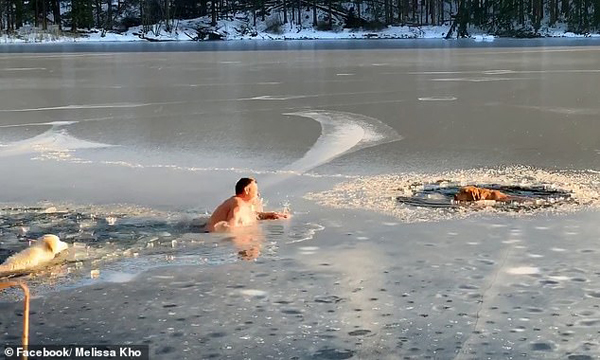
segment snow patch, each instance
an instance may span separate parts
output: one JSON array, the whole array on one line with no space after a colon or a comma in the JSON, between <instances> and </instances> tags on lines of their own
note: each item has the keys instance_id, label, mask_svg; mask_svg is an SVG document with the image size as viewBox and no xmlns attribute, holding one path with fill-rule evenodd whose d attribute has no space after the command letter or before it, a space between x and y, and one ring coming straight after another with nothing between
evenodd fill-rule
<instances>
[{"instance_id":1,"label":"snow patch","mask_svg":"<svg viewBox=\"0 0 600 360\"><path fill-rule=\"evenodd\" d=\"M453 101L457 100L457 98L453 96L435 96L431 97L419 97L418 100L421 101Z\"/></svg>"},{"instance_id":2,"label":"snow patch","mask_svg":"<svg viewBox=\"0 0 600 360\"><path fill-rule=\"evenodd\" d=\"M49 107L32 108L18 109L0 109L0 112L31 112L44 111L65 110L88 109L120 108L133 108L150 106L155 105L161 105L178 104L183 102L171 102L149 103L124 103L102 104L95 104L69 105Z\"/></svg>"},{"instance_id":3,"label":"snow patch","mask_svg":"<svg viewBox=\"0 0 600 360\"><path fill-rule=\"evenodd\" d=\"M540 272L539 268L535 267L529 267L526 266L522 267L516 267L507 269L506 271L508 274L517 275L530 275L537 274Z\"/></svg>"},{"instance_id":4,"label":"snow patch","mask_svg":"<svg viewBox=\"0 0 600 360\"><path fill-rule=\"evenodd\" d=\"M378 120L363 115L336 111L313 110L288 113L283 115L297 116L311 119L321 123L322 133L315 143L302 158L287 166L283 170L303 173L342 155L360 149L403 139L396 131Z\"/></svg>"},{"instance_id":5,"label":"snow patch","mask_svg":"<svg viewBox=\"0 0 600 360\"><path fill-rule=\"evenodd\" d=\"M253 25L251 13L240 13L235 19L219 20L215 26L211 26L209 17L183 20L175 20L168 31L164 24L160 25L155 24L150 27L152 31L145 33L142 26L131 27L125 32L107 31L100 29L93 29L85 32L69 33L52 30L45 31L31 26L21 28L18 33L9 35L5 34L0 35L0 43L46 43L50 42L71 43L78 43L160 41L194 41L207 39L211 36L225 40L289 40L312 39L444 39L450 28L450 24L435 26L388 26L380 30L351 29L341 28L341 24L336 25L333 31L320 31L312 27L312 13L307 11L308 21L301 26L290 24L280 24L277 31L269 31L274 21L281 22L277 11L263 21L259 20ZM572 32L566 31L566 26L560 24L551 28L546 26L538 31L539 36L576 38L591 37L600 37L600 34L576 34ZM471 39L476 42L493 42L496 37L485 32L470 27ZM319 17L324 14L319 10ZM237 62L223 62L233 64Z\"/></svg>"},{"instance_id":6,"label":"snow patch","mask_svg":"<svg viewBox=\"0 0 600 360\"><path fill-rule=\"evenodd\" d=\"M20 155L32 153L39 153L43 159L60 159L69 158L72 151L79 149L90 149L112 147L112 145L82 140L72 136L68 133L66 129L62 129L58 126L53 126L50 130L31 138L13 142L6 144L0 144L0 157L4 157Z\"/></svg>"}]
</instances>

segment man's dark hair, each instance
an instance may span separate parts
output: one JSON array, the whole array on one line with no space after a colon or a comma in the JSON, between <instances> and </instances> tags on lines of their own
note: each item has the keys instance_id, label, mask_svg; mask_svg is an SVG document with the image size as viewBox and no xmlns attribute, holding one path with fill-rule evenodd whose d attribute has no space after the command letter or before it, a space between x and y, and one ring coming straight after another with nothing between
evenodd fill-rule
<instances>
[{"instance_id":1,"label":"man's dark hair","mask_svg":"<svg viewBox=\"0 0 600 360\"><path fill-rule=\"evenodd\" d=\"M236 195L238 195L242 194L247 186L253 182L255 182L255 179L251 178L242 178L236 183L235 188Z\"/></svg>"}]
</instances>

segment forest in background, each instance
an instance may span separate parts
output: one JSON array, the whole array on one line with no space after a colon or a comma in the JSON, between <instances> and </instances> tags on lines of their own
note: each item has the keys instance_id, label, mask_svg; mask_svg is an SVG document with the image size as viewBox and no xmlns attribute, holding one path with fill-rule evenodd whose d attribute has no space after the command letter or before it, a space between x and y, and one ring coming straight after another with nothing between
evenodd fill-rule
<instances>
[{"instance_id":1,"label":"forest in background","mask_svg":"<svg viewBox=\"0 0 600 360\"><path fill-rule=\"evenodd\" d=\"M149 32L157 23L169 32L177 20L205 17L213 26L220 20L246 19L250 26L276 14L278 21L270 25L275 27L288 24L324 30L333 30L337 27L359 28L377 31L391 25L411 26L438 25L451 26L447 36L467 36L469 28L476 28L494 35L520 37L534 36L541 26L565 25L565 30L583 34L597 31L600 27L600 0L374 0L338 1L334 0L0 0L0 33L12 33L24 26L33 26L45 30L50 28L60 31L72 31L94 28L109 31L123 31L132 26L142 26L143 32Z\"/></svg>"}]
</instances>

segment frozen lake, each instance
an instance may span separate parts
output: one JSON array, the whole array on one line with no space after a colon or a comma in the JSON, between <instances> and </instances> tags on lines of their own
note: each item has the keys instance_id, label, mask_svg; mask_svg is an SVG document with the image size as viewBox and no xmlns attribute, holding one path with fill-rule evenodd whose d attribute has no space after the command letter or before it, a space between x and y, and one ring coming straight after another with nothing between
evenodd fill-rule
<instances>
[{"instance_id":1,"label":"frozen lake","mask_svg":"<svg viewBox=\"0 0 600 360\"><path fill-rule=\"evenodd\" d=\"M29 279L40 298L32 303L32 344L148 343L157 358L187 358L448 359L519 358L542 359L595 359L600 348L600 271L597 266L600 189L600 50L592 40L503 40L490 43L423 41L298 42L242 43L15 46L0 48L0 146L2 225L0 258L23 248L23 230L31 236L53 231L74 245L62 263ZM295 216L289 221L266 223L248 238L228 238L198 233L189 219L204 216L230 194L241 176L255 176L270 209L289 207ZM509 187L538 198L525 206L448 207L447 191L466 184ZM19 303L1 302L0 332L5 343L18 342ZM99 270L100 278L89 279L90 270Z\"/></svg>"}]
</instances>

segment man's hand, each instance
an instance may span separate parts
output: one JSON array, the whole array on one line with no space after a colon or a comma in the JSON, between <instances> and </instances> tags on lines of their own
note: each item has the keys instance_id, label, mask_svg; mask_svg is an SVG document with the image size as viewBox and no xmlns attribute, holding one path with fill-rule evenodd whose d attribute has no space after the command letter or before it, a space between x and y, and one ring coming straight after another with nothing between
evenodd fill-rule
<instances>
[{"instance_id":1,"label":"man's hand","mask_svg":"<svg viewBox=\"0 0 600 360\"><path fill-rule=\"evenodd\" d=\"M291 215L287 213L267 212L260 212L262 213L258 213L258 219L261 220L269 220L286 219L291 217Z\"/></svg>"},{"instance_id":2,"label":"man's hand","mask_svg":"<svg viewBox=\"0 0 600 360\"><path fill-rule=\"evenodd\" d=\"M274 213L274 219L286 219L290 217L291 217L291 215L287 213Z\"/></svg>"}]
</instances>

